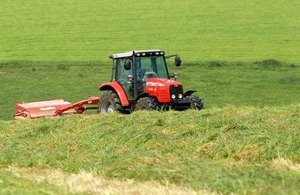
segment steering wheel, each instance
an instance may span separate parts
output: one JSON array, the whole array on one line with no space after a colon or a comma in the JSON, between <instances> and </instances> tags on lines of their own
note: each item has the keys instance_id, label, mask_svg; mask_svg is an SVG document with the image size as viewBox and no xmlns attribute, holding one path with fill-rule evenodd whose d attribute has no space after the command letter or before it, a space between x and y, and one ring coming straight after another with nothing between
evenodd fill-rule
<instances>
[{"instance_id":1,"label":"steering wheel","mask_svg":"<svg viewBox=\"0 0 300 195\"><path fill-rule=\"evenodd\" d=\"M142 80L145 82L148 78L157 78L158 76L155 72L151 71L149 71L145 72L145 73Z\"/></svg>"}]
</instances>

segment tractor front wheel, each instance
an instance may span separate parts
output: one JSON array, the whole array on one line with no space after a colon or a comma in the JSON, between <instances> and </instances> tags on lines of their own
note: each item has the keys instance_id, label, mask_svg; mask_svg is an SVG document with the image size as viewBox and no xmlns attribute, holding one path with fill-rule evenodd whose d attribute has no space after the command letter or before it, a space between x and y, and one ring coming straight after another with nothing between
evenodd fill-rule
<instances>
[{"instance_id":1,"label":"tractor front wheel","mask_svg":"<svg viewBox=\"0 0 300 195\"><path fill-rule=\"evenodd\" d=\"M204 105L202 101L199 97L192 95L188 96L186 98L191 101L191 109L194 109L199 110L204 109Z\"/></svg>"},{"instance_id":2,"label":"tractor front wheel","mask_svg":"<svg viewBox=\"0 0 300 195\"><path fill-rule=\"evenodd\" d=\"M137 102L135 106L135 110L158 110L160 109L158 104L155 98L149 97L144 97L140 98Z\"/></svg>"},{"instance_id":3,"label":"tractor front wheel","mask_svg":"<svg viewBox=\"0 0 300 195\"><path fill-rule=\"evenodd\" d=\"M104 91L100 97L100 100L98 106L98 113L109 113L118 112L122 113L123 108L122 108L119 97L118 96L115 92L111 90L106 90L108 91Z\"/></svg>"}]
</instances>

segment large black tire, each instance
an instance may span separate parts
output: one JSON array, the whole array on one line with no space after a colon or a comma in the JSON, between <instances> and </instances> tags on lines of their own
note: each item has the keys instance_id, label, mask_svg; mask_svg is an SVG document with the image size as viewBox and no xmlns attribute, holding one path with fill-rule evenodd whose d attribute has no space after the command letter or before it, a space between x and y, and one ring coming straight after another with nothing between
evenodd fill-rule
<instances>
[{"instance_id":1,"label":"large black tire","mask_svg":"<svg viewBox=\"0 0 300 195\"><path fill-rule=\"evenodd\" d=\"M118 112L123 113L123 109L118 96L115 92L111 90L106 90L108 91L103 91L102 95L100 97L100 101L98 105L98 113L109 113Z\"/></svg>"},{"instance_id":2,"label":"large black tire","mask_svg":"<svg viewBox=\"0 0 300 195\"><path fill-rule=\"evenodd\" d=\"M203 100L198 97L193 95L189 95L191 96L188 96L185 98L191 101L191 109L194 109L199 110L204 109L204 105L202 101Z\"/></svg>"},{"instance_id":3,"label":"large black tire","mask_svg":"<svg viewBox=\"0 0 300 195\"><path fill-rule=\"evenodd\" d=\"M143 97L141 98L137 101L137 102L135 106L135 110L160 110L160 108L155 98L149 97Z\"/></svg>"}]
</instances>

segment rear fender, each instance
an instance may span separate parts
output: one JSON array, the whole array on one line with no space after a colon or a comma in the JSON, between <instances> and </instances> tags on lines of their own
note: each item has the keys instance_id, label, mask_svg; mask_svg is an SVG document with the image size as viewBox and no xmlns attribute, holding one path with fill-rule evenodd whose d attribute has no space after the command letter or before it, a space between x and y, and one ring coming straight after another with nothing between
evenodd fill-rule
<instances>
[{"instance_id":1,"label":"rear fender","mask_svg":"<svg viewBox=\"0 0 300 195\"><path fill-rule=\"evenodd\" d=\"M184 97L192 95L192 94L197 91L194 90L189 90L184 93Z\"/></svg>"},{"instance_id":2,"label":"rear fender","mask_svg":"<svg viewBox=\"0 0 300 195\"><path fill-rule=\"evenodd\" d=\"M112 90L116 92L120 100L121 104L124 108L124 106L129 106L130 104L128 100L127 96L124 90L117 81L111 81L113 82L104 83L100 85L99 90L101 91L108 90Z\"/></svg>"}]
</instances>

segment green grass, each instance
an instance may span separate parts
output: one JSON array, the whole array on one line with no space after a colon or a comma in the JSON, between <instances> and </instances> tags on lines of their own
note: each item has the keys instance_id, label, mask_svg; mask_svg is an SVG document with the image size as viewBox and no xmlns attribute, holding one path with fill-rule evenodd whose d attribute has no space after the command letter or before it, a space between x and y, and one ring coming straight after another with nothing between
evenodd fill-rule
<instances>
[{"instance_id":1,"label":"green grass","mask_svg":"<svg viewBox=\"0 0 300 195\"><path fill-rule=\"evenodd\" d=\"M212 61L210 62L200 62L197 64L184 64L179 68L170 63L169 67L172 72L178 72L178 80L183 83L185 90L193 89L198 90L196 94L202 98L207 109L215 107L221 107L229 104L239 106L255 106L259 107L270 106L280 106L299 103L300 77L300 70L298 65L279 63L275 66L266 62L242 63ZM0 119L5 120L11 120L15 110L15 103L20 102L28 102L58 98L62 98L74 103L84 99L91 95L96 96L100 94L98 87L101 83L109 81L111 73L110 65L104 65L99 62L54 62L50 63L40 62L18 62L12 63L0 64L1 99L0 102Z\"/></svg>"},{"instance_id":2,"label":"green grass","mask_svg":"<svg viewBox=\"0 0 300 195\"><path fill-rule=\"evenodd\" d=\"M0 164L3 168L7 166L20 167L33 167L42 169L48 167L63 170L67 173L77 173L81 171L92 171L107 178L126 179L130 178L141 182L150 181L174 183L178 186L191 188L197 191L205 190L227 194L232 192L239 194L299 194L300 171L299 140L300 136L299 105L271 108L239 107L229 106L222 108L207 109L203 111L169 112L162 113L156 112L136 112L130 115L79 115L51 120L47 119L16 121L0 121L1 135L1 151Z\"/></svg>"},{"instance_id":3,"label":"green grass","mask_svg":"<svg viewBox=\"0 0 300 195\"><path fill-rule=\"evenodd\" d=\"M275 2L268 0L261 1L253 0L243 2L235 0L192 1L123 1L115 2L86 0L14 1L2 0L0 8L0 183L0 194L66 194L71 191L46 182L39 183L26 177L20 177L9 171L10 167L24 168L30 172L31 168L41 172L46 168L61 170L70 175L81 171L94 172L101 178L122 180L133 179L138 182L153 181L166 185L172 183L183 188L188 187L199 192L211 192L245 194L299 194L300 179L299 170L300 159L299 152L299 122L300 60L299 56L300 30L300 2L279 0ZM43 100L53 98L63 98L74 103L91 95L99 96L98 85L110 80L110 65L108 54L136 49L149 49L153 48L164 49L167 54L179 53L184 62L182 67L169 66L171 72L178 72L179 79L184 85L185 90L195 89L204 102L206 110L199 112L194 111L157 113L153 112L137 112L130 115L80 115L52 120L37 120L11 121L15 103Z\"/></svg>"},{"instance_id":4,"label":"green grass","mask_svg":"<svg viewBox=\"0 0 300 195\"><path fill-rule=\"evenodd\" d=\"M13 61L17 60L38 61L97 61L108 62L107 56L111 53L136 49L160 48L171 54L177 52L187 61L191 62L216 60L229 61L242 61L246 62L272 58L288 62L299 63L300 26L298 25L300 4L298 1L288 1L279 0L275 2L270 0L259 1L253 0L243 2L236 0L214 1L192 0L188 2L182 1L133 1L129 3L125 1L114 3L103 1L91 1L67 0L63 1L53 0L47 2L30 0L25 2L19 0L11 1L3 0L1 4L0 11L0 61Z\"/></svg>"},{"instance_id":5,"label":"green grass","mask_svg":"<svg viewBox=\"0 0 300 195\"><path fill-rule=\"evenodd\" d=\"M0 194L17 194L30 195L51 194L68 194L68 191L66 190L61 189L55 185L51 185L45 181L44 182L40 182L38 183L32 180L16 176L8 171L5 171L0 169Z\"/></svg>"}]
</instances>

